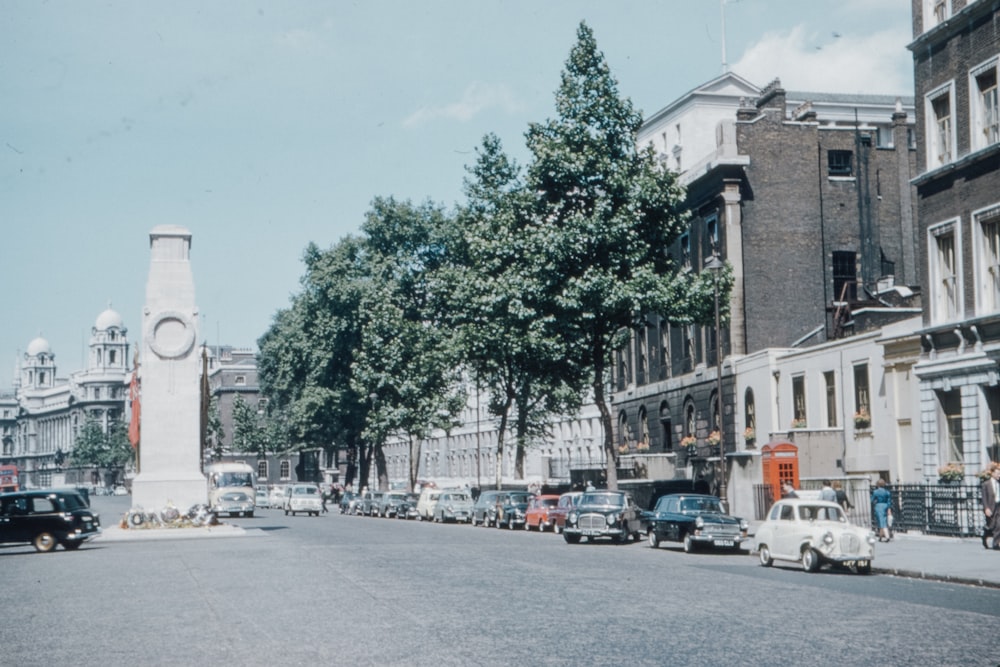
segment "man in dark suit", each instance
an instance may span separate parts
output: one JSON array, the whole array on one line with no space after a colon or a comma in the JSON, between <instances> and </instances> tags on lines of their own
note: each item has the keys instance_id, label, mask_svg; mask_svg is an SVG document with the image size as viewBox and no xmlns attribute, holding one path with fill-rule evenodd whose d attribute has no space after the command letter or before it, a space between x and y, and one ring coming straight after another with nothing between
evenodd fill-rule
<instances>
[{"instance_id":1,"label":"man in dark suit","mask_svg":"<svg viewBox=\"0 0 1000 667\"><path fill-rule=\"evenodd\" d=\"M998 513L1000 509L1000 464L992 463L990 470L990 478L983 482L981 489L982 495L983 509L986 519L986 524L983 535L983 546L987 547L987 536L992 534L993 540L992 549L1000 551L1000 517Z\"/></svg>"}]
</instances>

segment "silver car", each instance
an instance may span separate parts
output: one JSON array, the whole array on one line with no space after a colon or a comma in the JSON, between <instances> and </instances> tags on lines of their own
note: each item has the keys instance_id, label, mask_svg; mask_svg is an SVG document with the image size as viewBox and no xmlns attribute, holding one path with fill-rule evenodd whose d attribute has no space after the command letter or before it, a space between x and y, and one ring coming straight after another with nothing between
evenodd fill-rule
<instances>
[{"instance_id":1,"label":"silver car","mask_svg":"<svg viewBox=\"0 0 1000 667\"><path fill-rule=\"evenodd\" d=\"M305 484L299 483L286 486L282 505L285 515L301 512L314 516L318 516L322 510L322 497L319 487L315 484Z\"/></svg>"},{"instance_id":2,"label":"silver car","mask_svg":"<svg viewBox=\"0 0 1000 667\"><path fill-rule=\"evenodd\" d=\"M798 562L806 572L814 572L824 563L841 565L864 574L870 573L874 556L875 535L872 531L853 525L848 522L840 505L834 502L802 499L783 499L774 504L763 523L758 527L755 537L756 547L761 565L768 567L776 560Z\"/></svg>"},{"instance_id":3,"label":"silver car","mask_svg":"<svg viewBox=\"0 0 1000 667\"><path fill-rule=\"evenodd\" d=\"M464 491L443 491L439 496L433 510L433 521L438 522L450 522L471 523L474 504L468 492Z\"/></svg>"}]
</instances>

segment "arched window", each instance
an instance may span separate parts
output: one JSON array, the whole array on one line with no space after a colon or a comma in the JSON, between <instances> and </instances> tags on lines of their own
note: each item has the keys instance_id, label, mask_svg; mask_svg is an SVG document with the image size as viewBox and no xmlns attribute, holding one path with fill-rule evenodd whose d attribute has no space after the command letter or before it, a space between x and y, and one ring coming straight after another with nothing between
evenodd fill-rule
<instances>
[{"instance_id":1,"label":"arched window","mask_svg":"<svg viewBox=\"0 0 1000 667\"><path fill-rule=\"evenodd\" d=\"M667 402L663 401L660 405L659 412L659 417L661 426L663 447L664 451L673 451L672 429L672 421L671 416Z\"/></svg>"},{"instance_id":2,"label":"arched window","mask_svg":"<svg viewBox=\"0 0 1000 667\"><path fill-rule=\"evenodd\" d=\"M744 412L745 424L744 436L747 446L754 446L756 439L756 426L755 403L753 391L750 387L745 390L744 403Z\"/></svg>"},{"instance_id":3,"label":"arched window","mask_svg":"<svg viewBox=\"0 0 1000 667\"><path fill-rule=\"evenodd\" d=\"M696 413L694 405L690 398L686 402L684 412L684 436L696 436Z\"/></svg>"},{"instance_id":4,"label":"arched window","mask_svg":"<svg viewBox=\"0 0 1000 667\"><path fill-rule=\"evenodd\" d=\"M648 416L645 408L640 408L639 413L639 428L640 432L639 437L639 442L644 448L648 448L650 441L650 433L649 429Z\"/></svg>"},{"instance_id":5,"label":"arched window","mask_svg":"<svg viewBox=\"0 0 1000 667\"><path fill-rule=\"evenodd\" d=\"M619 440L620 444L628 444L631 439L632 441L630 430L628 426L628 421L626 412L623 410L619 415L618 423L619 431Z\"/></svg>"}]
</instances>

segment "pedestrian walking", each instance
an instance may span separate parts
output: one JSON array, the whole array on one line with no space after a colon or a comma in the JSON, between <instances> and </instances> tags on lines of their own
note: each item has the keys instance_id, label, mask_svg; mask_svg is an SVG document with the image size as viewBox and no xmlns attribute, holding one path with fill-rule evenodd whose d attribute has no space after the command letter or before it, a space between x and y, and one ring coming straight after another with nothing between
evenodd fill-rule
<instances>
[{"instance_id":1,"label":"pedestrian walking","mask_svg":"<svg viewBox=\"0 0 1000 667\"><path fill-rule=\"evenodd\" d=\"M983 482L981 489L981 494L986 523L982 539L984 548L987 548L987 537L992 535L992 550L1000 550L1000 518L997 517L1000 510L1000 463L993 462L990 467L990 478Z\"/></svg>"},{"instance_id":2,"label":"pedestrian walking","mask_svg":"<svg viewBox=\"0 0 1000 667\"><path fill-rule=\"evenodd\" d=\"M792 498L798 498L798 494L797 494L793 485L790 481L786 481L781 484L782 492L781 499Z\"/></svg>"},{"instance_id":3,"label":"pedestrian walking","mask_svg":"<svg viewBox=\"0 0 1000 667\"><path fill-rule=\"evenodd\" d=\"M875 511L877 523L879 531L879 541L887 542L891 540L888 527L889 513L891 510L891 495L889 491L886 487L885 480L880 478L877 482L875 490L872 492L871 503Z\"/></svg>"},{"instance_id":4,"label":"pedestrian walking","mask_svg":"<svg viewBox=\"0 0 1000 667\"><path fill-rule=\"evenodd\" d=\"M837 502L836 492L831 485L830 480L822 480L822 487L820 493L820 499L824 501Z\"/></svg>"},{"instance_id":5,"label":"pedestrian walking","mask_svg":"<svg viewBox=\"0 0 1000 667\"><path fill-rule=\"evenodd\" d=\"M840 504L846 514L853 507L846 492L843 488L841 482L836 481L832 484L835 494L837 503Z\"/></svg>"}]
</instances>

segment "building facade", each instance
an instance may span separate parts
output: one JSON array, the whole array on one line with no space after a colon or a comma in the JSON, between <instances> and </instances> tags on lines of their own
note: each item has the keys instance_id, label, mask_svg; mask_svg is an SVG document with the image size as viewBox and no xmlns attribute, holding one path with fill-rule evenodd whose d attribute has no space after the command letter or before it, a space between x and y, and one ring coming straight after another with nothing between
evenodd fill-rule
<instances>
[{"instance_id":1,"label":"building facade","mask_svg":"<svg viewBox=\"0 0 1000 667\"><path fill-rule=\"evenodd\" d=\"M998 74L1000 70L1000 9L995 2L955 0L912 0L914 41L909 45L914 64L918 174L913 181L916 188L922 281L926 288L920 358L913 370L919 382L920 418L923 475L929 482L937 478L939 468L951 462L963 465L968 482L991 461L1000 460L1000 188L1000 105L998 101Z\"/></svg>"},{"instance_id":2,"label":"building facade","mask_svg":"<svg viewBox=\"0 0 1000 667\"><path fill-rule=\"evenodd\" d=\"M125 408L131 367L127 331L119 314L110 308L99 314L91 331L87 367L64 378L58 378L55 354L46 340L40 337L31 341L16 364L13 396L0 399L0 427L3 431L1 462L14 464L19 468L22 488L41 488L66 484L104 484L109 482L95 478L97 471L72 468L69 462L78 435L88 419L95 420L106 434L115 422L126 420Z\"/></svg>"}]
</instances>

